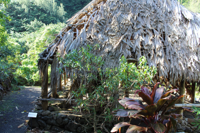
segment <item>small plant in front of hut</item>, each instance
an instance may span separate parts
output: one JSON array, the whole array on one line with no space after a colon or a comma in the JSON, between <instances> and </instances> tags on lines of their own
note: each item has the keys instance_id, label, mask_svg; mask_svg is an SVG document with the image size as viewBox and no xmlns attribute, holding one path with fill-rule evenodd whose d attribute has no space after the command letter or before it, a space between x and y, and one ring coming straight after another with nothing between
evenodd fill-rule
<instances>
[{"instance_id":1,"label":"small plant in front of hut","mask_svg":"<svg viewBox=\"0 0 200 133\"><path fill-rule=\"evenodd\" d=\"M194 125L195 128L196 126L198 131L200 128L200 108L198 107L193 107L193 112L197 114L196 115L194 122L191 123Z\"/></svg>"},{"instance_id":2,"label":"small plant in front of hut","mask_svg":"<svg viewBox=\"0 0 200 133\"><path fill-rule=\"evenodd\" d=\"M137 131L144 132L151 131L155 133L160 133L169 132L173 127L175 131L176 129L176 121L175 119L181 115L174 113L174 111L169 110L179 99L183 97L183 95L180 96L176 98L172 99L170 94L175 91L178 91L175 89L171 90L167 92L164 95L164 87L157 88L157 87L159 83L156 83L152 89L152 93L147 87L142 86L140 90L137 91L138 95L142 98L143 102L129 98L124 98L118 101L125 109L120 109L113 113L116 113L115 116L121 117L138 118L146 124L146 126L133 125L129 122L122 122L117 124L112 128L111 132L116 132L122 128L120 127L129 126L126 133L132 133L130 132ZM143 103L144 101L146 104L145 106Z\"/></svg>"}]
</instances>

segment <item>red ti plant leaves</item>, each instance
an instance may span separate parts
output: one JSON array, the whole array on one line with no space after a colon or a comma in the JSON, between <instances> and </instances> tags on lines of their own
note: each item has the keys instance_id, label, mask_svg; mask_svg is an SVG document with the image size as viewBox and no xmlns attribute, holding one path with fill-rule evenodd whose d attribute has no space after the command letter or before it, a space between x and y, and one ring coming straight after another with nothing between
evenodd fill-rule
<instances>
[{"instance_id":1,"label":"red ti plant leaves","mask_svg":"<svg viewBox=\"0 0 200 133\"><path fill-rule=\"evenodd\" d=\"M174 114L176 113L170 115L174 118L179 118L183 115L179 114Z\"/></svg>"},{"instance_id":2,"label":"red ti plant leaves","mask_svg":"<svg viewBox=\"0 0 200 133\"><path fill-rule=\"evenodd\" d=\"M151 124L151 126L155 132L156 133L164 133L166 129L165 127L162 123L158 122L159 123L155 123Z\"/></svg>"},{"instance_id":3,"label":"red ti plant leaves","mask_svg":"<svg viewBox=\"0 0 200 133\"><path fill-rule=\"evenodd\" d=\"M142 86L141 89L141 91L148 95L152 95L151 94L150 90L146 87Z\"/></svg>"},{"instance_id":4,"label":"red ti plant leaves","mask_svg":"<svg viewBox=\"0 0 200 133\"><path fill-rule=\"evenodd\" d=\"M136 114L140 111L136 110L129 110L128 113L129 117L136 118L140 116Z\"/></svg>"},{"instance_id":5,"label":"red ti plant leaves","mask_svg":"<svg viewBox=\"0 0 200 133\"><path fill-rule=\"evenodd\" d=\"M173 106L175 106L173 105L185 95L182 95L178 97L170 102L165 108L162 113L162 116L167 110L167 109Z\"/></svg>"},{"instance_id":6,"label":"red ti plant leaves","mask_svg":"<svg viewBox=\"0 0 200 133\"><path fill-rule=\"evenodd\" d=\"M130 125L132 126L129 126L128 131L127 129L126 133L133 133L133 131L137 131L142 132L143 131L147 132L148 128L146 127L142 127L134 125Z\"/></svg>"},{"instance_id":7,"label":"red ti plant leaves","mask_svg":"<svg viewBox=\"0 0 200 133\"><path fill-rule=\"evenodd\" d=\"M175 110L167 110L170 108L180 99L184 96L179 96L179 97L172 100L170 94L177 90L172 90L162 95L165 88L161 87L157 89L157 87L159 83L157 83L152 90L152 91L151 95L150 92L147 87L142 87L141 90L136 91L138 94L143 100L144 103L145 101L148 105L143 106L142 102L137 101L130 98L125 98L121 100L119 100L120 104L126 108L129 108L129 110L118 110L116 116L134 118L138 118L143 121L148 126L146 127L141 127L124 122L118 124L113 128L111 132L116 132L124 126L129 126L127 133L130 133L134 131L145 132L149 131L148 130L148 129L154 132L155 133L162 133L167 132L172 128L176 128L176 123L175 118L179 117L177 116L179 115L171 113ZM169 101L167 105L166 101Z\"/></svg>"},{"instance_id":8,"label":"red ti plant leaves","mask_svg":"<svg viewBox=\"0 0 200 133\"><path fill-rule=\"evenodd\" d=\"M171 96L169 96L158 100L157 104L157 108L156 112L159 112L164 105L166 101L170 100Z\"/></svg>"},{"instance_id":9,"label":"red ti plant leaves","mask_svg":"<svg viewBox=\"0 0 200 133\"><path fill-rule=\"evenodd\" d=\"M176 132L176 128L177 128L176 124L177 126L176 121L173 117L170 117L170 120L167 124L167 128L166 133L167 133L171 130L170 129L174 128L175 133Z\"/></svg>"},{"instance_id":10,"label":"red ti plant leaves","mask_svg":"<svg viewBox=\"0 0 200 133\"><path fill-rule=\"evenodd\" d=\"M157 108L157 105L153 104L151 105L147 105L149 106L145 107L145 109L137 113L140 114L141 114L145 116L151 116L155 115L155 112Z\"/></svg>"},{"instance_id":11,"label":"red ti plant leaves","mask_svg":"<svg viewBox=\"0 0 200 133\"><path fill-rule=\"evenodd\" d=\"M127 101L125 104L125 106L129 109L135 109L139 110L143 109L143 107L139 102L133 101Z\"/></svg>"},{"instance_id":12,"label":"red ti plant leaves","mask_svg":"<svg viewBox=\"0 0 200 133\"><path fill-rule=\"evenodd\" d=\"M158 101L161 97L164 91L164 87L161 87L157 89L156 90L154 98L154 103L157 103Z\"/></svg>"},{"instance_id":13,"label":"red ti plant leaves","mask_svg":"<svg viewBox=\"0 0 200 133\"><path fill-rule=\"evenodd\" d=\"M143 100L145 102L149 105L153 104L153 99L149 96L151 95L148 95L145 93L141 91L138 93L139 95Z\"/></svg>"},{"instance_id":14,"label":"red ti plant leaves","mask_svg":"<svg viewBox=\"0 0 200 133\"><path fill-rule=\"evenodd\" d=\"M128 111L123 109L119 109L119 110L116 111L118 112L114 112L112 113L116 115L114 116L123 117L128 117Z\"/></svg>"},{"instance_id":15,"label":"red ti plant leaves","mask_svg":"<svg viewBox=\"0 0 200 133\"><path fill-rule=\"evenodd\" d=\"M169 132L172 127L172 121L170 121L167 123L166 132L166 133L170 133Z\"/></svg>"},{"instance_id":16,"label":"red ti plant leaves","mask_svg":"<svg viewBox=\"0 0 200 133\"><path fill-rule=\"evenodd\" d=\"M157 108L156 112L159 112L167 100L165 99L159 99L157 103Z\"/></svg>"},{"instance_id":17,"label":"red ti plant leaves","mask_svg":"<svg viewBox=\"0 0 200 133\"><path fill-rule=\"evenodd\" d=\"M128 117L133 116L139 112L138 110L128 110L120 109L112 113L116 116L119 117Z\"/></svg>"},{"instance_id":18,"label":"red ti plant leaves","mask_svg":"<svg viewBox=\"0 0 200 133\"><path fill-rule=\"evenodd\" d=\"M132 101L136 101L133 99L129 98L125 97L125 98L119 100L119 102L121 105L125 107L126 105L125 104L126 102L131 100Z\"/></svg>"},{"instance_id":19,"label":"red ti plant leaves","mask_svg":"<svg viewBox=\"0 0 200 133\"><path fill-rule=\"evenodd\" d=\"M179 91L177 89L173 89L167 92L163 95L162 96L161 98L164 98L170 95L172 92L177 91Z\"/></svg>"},{"instance_id":20,"label":"red ti plant leaves","mask_svg":"<svg viewBox=\"0 0 200 133\"><path fill-rule=\"evenodd\" d=\"M112 128L111 133L116 132L122 127L127 126L128 126L132 125L126 122L122 122L117 124Z\"/></svg>"},{"instance_id":21,"label":"red ti plant leaves","mask_svg":"<svg viewBox=\"0 0 200 133\"><path fill-rule=\"evenodd\" d=\"M152 100L155 94L155 92L157 88L158 84L160 84L160 82L159 82L155 84L152 91L151 96Z\"/></svg>"},{"instance_id":22,"label":"red ti plant leaves","mask_svg":"<svg viewBox=\"0 0 200 133\"><path fill-rule=\"evenodd\" d=\"M144 108L142 104L139 103L139 101L134 100L130 98L125 98L120 100L119 99L119 103L126 108L131 109L135 109L140 110Z\"/></svg>"},{"instance_id":23,"label":"red ti plant leaves","mask_svg":"<svg viewBox=\"0 0 200 133\"><path fill-rule=\"evenodd\" d=\"M173 117L172 117L170 117L170 121L172 122L172 125L176 133L177 126L176 121Z\"/></svg>"}]
</instances>

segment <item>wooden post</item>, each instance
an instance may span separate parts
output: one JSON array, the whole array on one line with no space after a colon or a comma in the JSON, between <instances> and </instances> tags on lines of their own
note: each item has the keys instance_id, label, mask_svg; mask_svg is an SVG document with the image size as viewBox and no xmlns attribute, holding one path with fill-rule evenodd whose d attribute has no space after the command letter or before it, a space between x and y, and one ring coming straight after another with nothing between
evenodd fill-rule
<instances>
[{"instance_id":1,"label":"wooden post","mask_svg":"<svg viewBox=\"0 0 200 133\"><path fill-rule=\"evenodd\" d=\"M192 92L191 99L191 103L195 103L195 84L196 84L193 80L192 85Z\"/></svg>"},{"instance_id":2,"label":"wooden post","mask_svg":"<svg viewBox=\"0 0 200 133\"><path fill-rule=\"evenodd\" d=\"M51 84L50 82L51 86L51 88L52 94L51 92L51 97L56 98L58 97L57 90L57 69L56 71L57 65L57 59L55 55L53 61L53 62L51 66Z\"/></svg>"},{"instance_id":3,"label":"wooden post","mask_svg":"<svg viewBox=\"0 0 200 133\"><path fill-rule=\"evenodd\" d=\"M125 91L125 97L129 97L129 90L127 88Z\"/></svg>"},{"instance_id":4,"label":"wooden post","mask_svg":"<svg viewBox=\"0 0 200 133\"><path fill-rule=\"evenodd\" d=\"M48 60L46 64L44 65L47 65L43 67L42 74L41 73L42 79L42 89L41 94L42 98L47 98L48 92ZM43 110L47 110L48 105L48 101L42 101L42 108Z\"/></svg>"},{"instance_id":5,"label":"wooden post","mask_svg":"<svg viewBox=\"0 0 200 133\"><path fill-rule=\"evenodd\" d=\"M58 90L62 90L62 74L59 74L58 85Z\"/></svg>"},{"instance_id":6,"label":"wooden post","mask_svg":"<svg viewBox=\"0 0 200 133\"><path fill-rule=\"evenodd\" d=\"M67 83L66 73L66 69L64 67L64 85L68 84Z\"/></svg>"},{"instance_id":7,"label":"wooden post","mask_svg":"<svg viewBox=\"0 0 200 133\"><path fill-rule=\"evenodd\" d=\"M180 83L180 95L185 95L185 78L184 75ZM184 103L185 96L180 99L180 103L184 104L182 103ZM183 117L183 110L180 110L179 115L180 113Z\"/></svg>"},{"instance_id":8,"label":"wooden post","mask_svg":"<svg viewBox=\"0 0 200 133\"><path fill-rule=\"evenodd\" d=\"M127 88L125 88L125 97L129 97L129 89ZM128 70L128 62L127 64L127 73L126 82L128 82L128 75L129 77Z\"/></svg>"}]
</instances>

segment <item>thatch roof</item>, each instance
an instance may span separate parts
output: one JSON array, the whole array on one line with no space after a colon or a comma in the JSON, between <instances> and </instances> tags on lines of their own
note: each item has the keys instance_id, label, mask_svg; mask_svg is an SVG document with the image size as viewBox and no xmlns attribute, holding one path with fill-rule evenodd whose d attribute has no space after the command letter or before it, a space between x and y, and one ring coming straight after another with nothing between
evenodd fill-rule
<instances>
[{"instance_id":1,"label":"thatch roof","mask_svg":"<svg viewBox=\"0 0 200 133\"><path fill-rule=\"evenodd\" d=\"M199 14L196 14L189 11L175 0L93 0L84 8L67 21L67 25L59 34L54 41L45 51L40 54L40 61L50 60L56 51L63 55L69 53L71 50L76 49L88 44L100 44L100 50L98 55L103 57L105 62L105 67L114 67L118 66L121 56L136 58L137 59L144 55L147 59L150 66L157 66L159 75L169 79L174 82L181 78L184 74L188 80L198 81L200 78L199 67L200 69L200 50L199 46L200 32L200 18Z\"/></svg>"}]
</instances>

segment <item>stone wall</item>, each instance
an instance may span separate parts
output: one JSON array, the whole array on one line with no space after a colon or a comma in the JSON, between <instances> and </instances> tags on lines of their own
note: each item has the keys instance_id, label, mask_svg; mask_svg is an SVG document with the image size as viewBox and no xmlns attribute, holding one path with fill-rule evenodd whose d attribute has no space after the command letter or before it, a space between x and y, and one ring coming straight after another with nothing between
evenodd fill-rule
<instances>
[{"instance_id":1,"label":"stone wall","mask_svg":"<svg viewBox=\"0 0 200 133\"><path fill-rule=\"evenodd\" d=\"M38 113L37 118L30 118L28 124L30 128L38 128L46 130L50 130L52 131L59 132L64 131L70 133L81 133L83 130L81 126L81 124L83 124L85 123L84 119L79 116L72 115L68 114L67 116L66 112L62 111L57 111L51 112L48 110L46 111L40 110L36 112ZM77 123L78 122L80 123Z\"/></svg>"}]
</instances>

